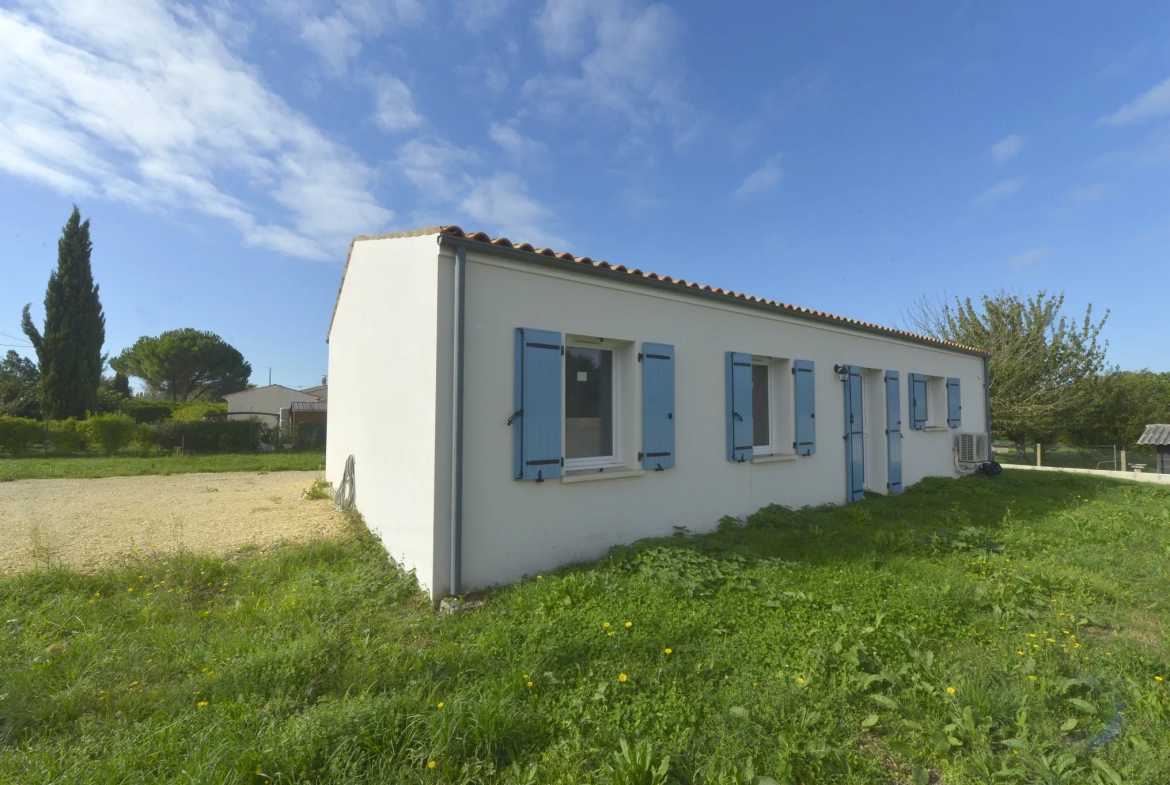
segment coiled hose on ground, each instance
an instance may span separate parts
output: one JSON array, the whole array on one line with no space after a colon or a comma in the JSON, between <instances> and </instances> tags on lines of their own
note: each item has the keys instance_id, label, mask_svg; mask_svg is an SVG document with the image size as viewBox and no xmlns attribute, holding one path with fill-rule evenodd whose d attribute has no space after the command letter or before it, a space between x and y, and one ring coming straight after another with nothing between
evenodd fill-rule
<instances>
[{"instance_id":1,"label":"coiled hose on ground","mask_svg":"<svg viewBox=\"0 0 1170 785\"><path fill-rule=\"evenodd\" d=\"M355 489L354 472L355 460L353 455L349 455L346 460L342 478L335 492L334 501L335 509L346 513L353 508L355 497Z\"/></svg>"}]
</instances>

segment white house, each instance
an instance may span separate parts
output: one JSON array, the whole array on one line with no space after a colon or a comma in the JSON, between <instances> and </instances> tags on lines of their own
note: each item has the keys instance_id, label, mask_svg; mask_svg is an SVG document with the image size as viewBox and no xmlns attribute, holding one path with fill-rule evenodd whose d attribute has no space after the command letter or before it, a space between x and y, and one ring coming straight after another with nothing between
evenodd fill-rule
<instances>
[{"instance_id":1,"label":"white house","mask_svg":"<svg viewBox=\"0 0 1170 785\"><path fill-rule=\"evenodd\" d=\"M369 526L434 599L603 555L611 545L671 533L676 526L709 531L723 515L744 516L774 502L792 507L856 501L864 492L895 493L929 475L956 476L985 457L989 421L986 354L963 346L642 271L460 231L459 227L435 227L353 240L329 331L330 426L327 438L327 478L338 486L349 456L354 456L355 504Z\"/></svg>"},{"instance_id":2,"label":"white house","mask_svg":"<svg viewBox=\"0 0 1170 785\"><path fill-rule=\"evenodd\" d=\"M276 384L264 386L224 395L228 408L228 419L246 419L254 417L272 426L279 424L282 409L289 409L293 402L302 402L309 403L328 399L328 389L326 385L301 390L297 390Z\"/></svg>"}]
</instances>

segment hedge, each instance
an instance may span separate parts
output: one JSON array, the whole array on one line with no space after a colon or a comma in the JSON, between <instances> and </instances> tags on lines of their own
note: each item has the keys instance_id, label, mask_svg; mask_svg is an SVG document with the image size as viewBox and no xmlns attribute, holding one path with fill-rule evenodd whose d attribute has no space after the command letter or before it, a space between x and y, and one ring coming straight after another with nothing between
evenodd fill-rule
<instances>
[{"instance_id":1,"label":"hedge","mask_svg":"<svg viewBox=\"0 0 1170 785\"><path fill-rule=\"evenodd\" d=\"M0 450L15 454L20 454L29 446L42 443L45 435L45 428L42 422L31 419L13 417L8 415L0 415Z\"/></svg>"},{"instance_id":2,"label":"hedge","mask_svg":"<svg viewBox=\"0 0 1170 785\"><path fill-rule=\"evenodd\" d=\"M90 441L106 455L110 455L130 443L134 435L136 425L133 418L124 413L95 415L90 417L84 423L86 433Z\"/></svg>"}]
</instances>

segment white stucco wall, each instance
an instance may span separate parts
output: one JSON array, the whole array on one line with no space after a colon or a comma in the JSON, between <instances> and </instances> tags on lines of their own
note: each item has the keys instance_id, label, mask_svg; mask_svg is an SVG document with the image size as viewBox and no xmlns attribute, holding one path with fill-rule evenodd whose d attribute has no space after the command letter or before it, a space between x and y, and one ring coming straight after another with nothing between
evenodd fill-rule
<instances>
[{"instance_id":1,"label":"white stucco wall","mask_svg":"<svg viewBox=\"0 0 1170 785\"><path fill-rule=\"evenodd\" d=\"M906 487L928 475L951 475L954 431L918 432L908 429L908 373L962 379L963 432L986 432L982 358L973 355L649 287L507 260L469 250L467 276L463 552L463 589L484 587L604 554L611 545L669 533L678 525L699 532L712 529L723 515L745 516L772 502L794 507L845 501L844 392L832 369L835 362L861 366L865 373L870 442L868 488L885 490L884 392L877 381L885 369L900 371L903 430L903 476ZM439 248L434 235L355 242L330 336L330 422L326 471L329 481L339 483L346 455L356 456L357 507L393 557L416 571L422 587L441 597L449 589L453 250ZM623 341L633 357L646 340L676 346L676 468L595 481L520 482L512 479L512 429L505 424L513 406L514 328L536 328ZM816 362L817 454L795 460L737 464L726 460L724 353L729 350ZM622 425L618 439L629 466L637 468L641 437L640 371L633 364L620 380Z\"/></svg>"},{"instance_id":2,"label":"white stucco wall","mask_svg":"<svg viewBox=\"0 0 1170 785\"><path fill-rule=\"evenodd\" d=\"M434 583L435 494L437 401L439 285L441 279L434 234L407 238L355 242L329 337L329 426L327 436L326 476L335 486L340 483L346 457L355 456L356 505L371 530L379 536L391 557L416 573L420 584L429 591ZM448 450L442 452L443 471L449 472Z\"/></svg>"},{"instance_id":3,"label":"white stucco wall","mask_svg":"<svg viewBox=\"0 0 1170 785\"><path fill-rule=\"evenodd\" d=\"M275 384L256 388L225 396L230 414L249 412L267 412L278 416L258 416L261 420L272 426L277 425L280 408L289 407L293 401L311 402L315 400L315 396ZM232 417L229 419L243 419L244 415L240 417Z\"/></svg>"},{"instance_id":4,"label":"white stucco wall","mask_svg":"<svg viewBox=\"0 0 1170 785\"><path fill-rule=\"evenodd\" d=\"M953 431L921 432L909 430L906 384L909 372L962 379L963 431L986 432L982 358L895 338L867 334L724 303L469 253L467 304L463 577L466 588L505 582L562 564L599 557L612 545L670 533L675 525L706 532L724 515L745 516L772 502L794 507L845 501L844 392L832 369L836 362L902 373L903 479L907 487L927 475L953 475ZM512 431L506 424L513 400L513 331L518 326L637 342L650 341L676 346L676 468L633 477L584 482L524 482L512 480ZM727 350L816 362L817 453L794 461L738 464L726 460L724 355ZM883 440L867 453L882 457L869 486L885 491L884 391L870 384L865 393L882 419L869 425L870 438ZM622 441L640 443L640 400L630 401ZM637 467L636 446L627 455L627 465ZM641 385L632 384L635 399Z\"/></svg>"}]
</instances>

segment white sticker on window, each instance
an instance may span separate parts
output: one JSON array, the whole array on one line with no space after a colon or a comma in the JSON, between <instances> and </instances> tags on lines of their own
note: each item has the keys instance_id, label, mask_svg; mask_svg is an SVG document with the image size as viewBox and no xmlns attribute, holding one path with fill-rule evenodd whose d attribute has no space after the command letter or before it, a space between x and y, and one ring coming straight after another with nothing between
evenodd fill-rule
<instances>
[{"instance_id":1,"label":"white sticker on window","mask_svg":"<svg viewBox=\"0 0 1170 785\"><path fill-rule=\"evenodd\" d=\"M577 377L577 381L582 382L588 382L588 373L584 371L578 371L576 375Z\"/></svg>"}]
</instances>

